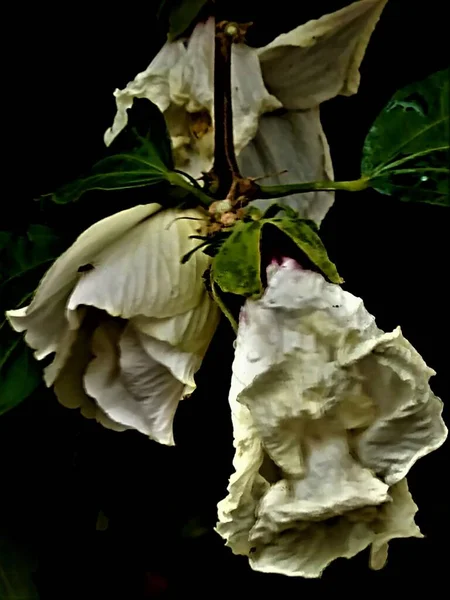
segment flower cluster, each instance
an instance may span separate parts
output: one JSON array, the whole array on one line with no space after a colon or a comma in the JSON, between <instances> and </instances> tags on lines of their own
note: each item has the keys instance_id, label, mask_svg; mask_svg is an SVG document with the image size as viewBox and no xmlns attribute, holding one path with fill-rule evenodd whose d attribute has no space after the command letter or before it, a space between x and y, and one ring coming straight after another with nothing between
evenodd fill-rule
<instances>
[{"instance_id":1,"label":"flower cluster","mask_svg":"<svg viewBox=\"0 0 450 600\"><path fill-rule=\"evenodd\" d=\"M234 430L235 459L227 497L219 503L217 531L236 554L246 555L255 570L316 578L330 562L339 557L349 558L370 546L370 565L380 569L386 561L388 542L394 538L422 536L414 520L416 509L405 479L414 462L442 445L448 433L441 418L442 404L428 386L432 372L398 329L386 334L380 330L360 299L287 257L269 265L262 298L246 300L241 309L229 399ZM210 233L211 215L205 209L163 209L164 201L150 197L151 203L119 212L91 226L58 258L42 280L30 305L6 313L11 325L22 333L38 360L52 357L43 374L62 404L115 430L134 429L167 446L174 443L172 425L178 402L196 388L194 378L217 327L220 311L203 282L212 259L201 251L192 252L201 237ZM359 83L359 67L372 32L387 0L360 0L340 10L300 26L256 50L241 43L233 45L231 76L235 149L242 172L246 177L268 176L271 183L332 180L333 174L329 150L319 117L319 104L335 96L356 93ZM135 98L148 98L163 112L172 141L175 165L196 179L210 169L214 154L213 74L214 18L196 25L190 38L166 43L149 66L122 90L116 90L117 115L104 140L108 146L127 124L127 112ZM283 198L300 216L320 223L333 202L332 193L321 191Z\"/></svg>"}]
</instances>

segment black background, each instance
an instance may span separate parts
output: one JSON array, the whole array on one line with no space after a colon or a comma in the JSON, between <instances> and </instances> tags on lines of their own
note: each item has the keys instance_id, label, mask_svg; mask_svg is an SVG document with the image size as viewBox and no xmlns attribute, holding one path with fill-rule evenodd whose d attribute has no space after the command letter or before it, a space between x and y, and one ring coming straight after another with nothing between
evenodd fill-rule
<instances>
[{"instance_id":1,"label":"black background","mask_svg":"<svg viewBox=\"0 0 450 600\"><path fill-rule=\"evenodd\" d=\"M59 406L52 397L39 393L0 419L1 490L0 495L0 532L36 557L38 567L34 576L42 599L108 599L179 598L189 595L212 598L230 594L237 598L336 594L344 595L393 594L445 586L448 549L448 444L413 467L408 481L419 510L417 519L426 539L393 541L388 565L382 572L369 572L366 552L351 561L340 560L331 565L320 580L311 581L250 572L245 559L233 556L214 531L197 538L182 537L183 527L191 518L213 528L216 502L224 497L232 459L232 434L227 401L233 338L226 323L221 326L202 368L197 393L181 405L175 420L176 448L163 448L134 432L113 433ZM103 134L115 114L112 92L144 69L165 38L155 24L153 3L129 2L125 5L35 4L30 8L17 5L9 19L10 28L3 80L2 121L4 151L1 226L20 227L34 209L30 200L85 171L103 153ZM433 391L447 401L447 421L449 396L448 299L449 209L424 205L403 204L371 192L359 194L340 193L322 228L323 239L346 282L346 289L361 297L381 328L389 330L400 324L404 334L438 373L432 380ZM411 2L407 0L390 0L374 33L363 64L360 92L355 97L334 99L323 106L323 123L330 143L337 179L357 178L362 141L372 120L397 88L446 67L447 1ZM226 2L225 9L230 18L255 21L251 42L260 45L303 21L347 4L335 1L297 2L278 0L274 3ZM107 531L95 530L99 509L110 519Z\"/></svg>"}]
</instances>

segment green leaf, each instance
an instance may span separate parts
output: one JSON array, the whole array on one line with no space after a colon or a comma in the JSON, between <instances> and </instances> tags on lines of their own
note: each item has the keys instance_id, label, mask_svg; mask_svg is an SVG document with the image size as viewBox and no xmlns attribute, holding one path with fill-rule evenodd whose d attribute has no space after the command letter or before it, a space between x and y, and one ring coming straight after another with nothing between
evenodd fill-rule
<instances>
[{"instance_id":1,"label":"green leaf","mask_svg":"<svg viewBox=\"0 0 450 600\"><path fill-rule=\"evenodd\" d=\"M26 295L34 290L38 281L50 264L62 252L62 242L54 231L45 225L31 224L25 233L21 234L10 232L0 232L0 240L5 237L1 234L8 234L8 241L0 250L1 273L0 278L0 311L2 315L6 310L17 306Z\"/></svg>"},{"instance_id":2,"label":"green leaf","mask_svg":"<svg viewBox=\"0 0 450 600\"><path fill-rule=\"evenodd\" d=\"M160 6L158 16L168 20L168 40L173 41L182 36L191 25L199 14L201 10L209 0L163 0Z\"/></svg>"},{"instance_id":3,"label":"green leaf","mask_svg":"<svg viewBox=\"0 0 450 600\"><path fill-rule=\"evenodd\" d=\"M2 355L0 358L0 415L15 407L28 397L42 382L42 372L31 351L17 335L15 339L9 343L6 352L2 342Z\"/></svg>"},{"instance_id":4,"label":"green leaf","mask_svg":"<svg viewBox=\"0 0 450 600\"><path fill-rule=\"evenodd\" d=\"M63 186L51 195L54 202L62 204L78 200L84 193L95 190L118 190L142 187L164 183L168 184L168 175L173 168L173 161L170 142L163 115L156 106L149 101L140 99L134 102L129 112L128 126L118 135L111 145L108 156L96 163L89 174Z\"/></svg>"},{"instance_id":5,"label":"green leaf","mask_svg":"<svg viewBox=\"0 0 450 600\"><path fill-rule=\"evenodd\" d=\"M368 185L385 194L396 194L400 199L408 201L417 201L450 206L449 189L450 161L449 80L450 72L445 70L433 74L424 80L405 87L396 93L374 122L365 141L362 162L362 177L369 179Z\"/></svg>"},{"instance_id":6,"label":"green leaf","mask_svg":"<svg viewBox=\"0 0 450 600\"><path fill-rule=\"evenodd\" d=\"M3 600L39 600L38 594L33 582L32 577L36 567L36 561L29 549L25 546L3 536L1 536L0 543L0 597Z\"/></svg>"},{"instance_id":7,"label":"green leaf","mask_svg":"<svg viewBox=\"0 0 450 600\"><path fill-rule=\"evenodd\" d=\"M0 232L0 240L9 240L0 249L0 262L2 268L0 284L0 414L16 406L30 395L42 380L41 369L22 339L9 325L3 316L6 310L19 307L31 298L38 283L51 263L61 252L62 242L52 230L44 225L31 224L25 233Z\"/></svg>"},{"instance_id":8,"label":"green leaf","mask_svg":"<svg viewBox=\"0 0 450 600\"><path fill-rule=\"evenodd\" d=\"M142 139L142 152L134 154L121 154L106 158L94 165L91 175L84 177L62 187L52 195L52 201L62 204L78 200L81 196L87 192L95 190L111 191L144 187L162 183L167 180L168 169L159 163L158 158L152 155L149 145L148 147Z\"/></svg>"},{"instance_id":9,"label":"green leaf","mask_svg":"<svg viewBox=\"0 0 450 600\"><path fill-rule=\"evenodd\" d=\"M10 243L13 235L13 233L8 231L0 231L0 252ZM1 277L1 273L0 271L0 275Z\"/></svg>"},{"instance_id":10,"label":"green leaf","mask_svg":"<svg viewBox=\"0 0 450 600\"><path fill-rule=\"evenodd\" d=\"M279 219L276 218L265 220L263 224L269 224L273 225L279 229L291 239L314 266L321 271L329 281L336 284L340 284L344 281L339 275L335 265L329 258L326 250L318 234L317 226L314 222L307 220L286 217Z\"/></svg>"},{"instance_id":11,"label":"green leaf","mask_svg":"<svg viewBox=\"0 0 450 600\"><path fill-rule=\"evenodd\" d=\"M223 244L213 262L212 271L214 280L223 292L227 292L248 297L257 297L261 295L262 289L260 267L260 245L261 221L240 222L233 228L233 232Z\"/></svg>"},{"instance_id":12,"label":"green leaf","mask_svg":"<svg viewBox=\"0 0 450 600\"><path fill-rule=\"evenodd\" d=\"M339 275L335 265L329 259L325 248L319 236L316 224L311 221L288 217L263 219L247 222L240 222L234 227L232 232L220 248L213 262L212 271L214 281L222 291L253 298L260 297L263 291L263 285L261 279L261 237L264 233L266 226L274 226L290 239L302 251L304 266L311 266L319 271L333 283L339 284L343 281ZM277 249L273 247L273 254L276 255Z\"/></svg>"},{"instance_id":13,"label":"green leaf","mask_svg":"<svg viewBox=\"0 0 450 600\"><path fill-rule=\"evenodd\" d=\"M64 204L75 201L88 192L96 190L111 191L154 186L158 186L157 201L161 203L165 198L168 206L173 201L178 204L190 194L194 195L202 204L208 206L213 200L204 193L198 184L194 185L188 182L188 176L174 170L174 165L170 140L163 115L156 106L146 99L135 99L133 106L128 112L129 116L127 127L115 138L109 150L109 155L95 164L89 174L63 186L52 194L48 194L55 203Z\"/></svg>"}]
</instances>

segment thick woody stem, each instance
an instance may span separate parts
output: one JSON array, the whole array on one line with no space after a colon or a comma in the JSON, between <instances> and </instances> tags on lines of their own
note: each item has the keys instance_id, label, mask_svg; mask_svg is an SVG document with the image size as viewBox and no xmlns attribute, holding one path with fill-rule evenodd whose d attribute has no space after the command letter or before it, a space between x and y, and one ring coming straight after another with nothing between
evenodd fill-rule
<instances>
[{"instance_id":1,"label":"thick woody stem","mask_svg":"<svg viewBox=\"0 0 450 600\"><path fill-rule=\"evenodd\" d=\"M232 189L241 178L235 154L233 135L233 124L231 78L231 64L232 44L242 35L238 24L227 22L219 22L216 27L214 69L214 118L215 148L213 168L210 174L218 186L215 196L223 198L227 197Z\"/></svg>"}]
</instances>

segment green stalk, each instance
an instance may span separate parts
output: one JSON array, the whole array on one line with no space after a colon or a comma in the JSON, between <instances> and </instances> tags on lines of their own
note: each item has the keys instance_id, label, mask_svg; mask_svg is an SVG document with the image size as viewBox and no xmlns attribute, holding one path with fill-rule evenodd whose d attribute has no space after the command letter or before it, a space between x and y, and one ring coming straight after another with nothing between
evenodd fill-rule
<instances>
[{"instance_id":1,"label":"green stalk","mask_svg":"<svg viewBox=\"0 0 450 600\"><path fill-rule=\"evenodd\" d=\"M256 197L260 199L272 199L298 193L305 193L315 191L331 191L342 190L352 192L361 191L370 187L370 179L366 176L359 179L351 181L329 181L309 182L270 186L258 186L259 189Z\"/></svg>"}]
</instances>

